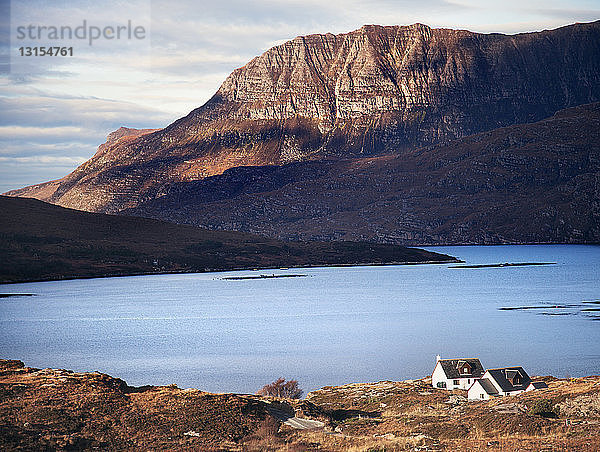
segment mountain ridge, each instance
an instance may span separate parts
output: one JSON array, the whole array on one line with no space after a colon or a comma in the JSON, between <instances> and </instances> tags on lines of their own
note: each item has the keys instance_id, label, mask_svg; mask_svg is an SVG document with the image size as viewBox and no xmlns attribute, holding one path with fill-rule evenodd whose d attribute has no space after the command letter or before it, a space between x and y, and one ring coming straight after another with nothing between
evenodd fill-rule
<instances>
[{"instance_id":1,"label":"mountain ridge","mask_svg":"<svg viewBox=\"0 0 600 452\"><path fill-rule=\"evenodd\" d=\"M241 230L286 240L359 240L416 245L530 243L600 243L600 102L559 111L554 115L536 123L515 125L465 137L445 144L420 148L399 156L374 156L370 158L301 162L278 166L232 168L222 174L199 181L173 184L165 196L139 204L123 213L164 219L216 229Z\"/></svg>"},{"instance_id":2,"label":"mountain ridge","mask_svg":"<svg viewBox=\"0 0 600 452\"><path fill-rule=\"evenodd\" d=\"M457 259L442 254L398 246L343 242L330 243L304 242L283 242L240 232L209 231L195 227L136 217L118 216L78 211L48 204L38 200L0 196L0 209L3 214L0 220L0 283L145 274L202 272L266 268L369 264L414 263L453 261Z\"/></svg>"},{"instance_id":3,"label":"mountain ridge","mask_svg":"<svg viewBox=\"0 0 600 452\"><path fill-rule=\"evenodd\" d=\"M406 26L365 26L352 32L337 35L329 34L298 37L268 50L231 74L207 103L163 129L128 140L101 158L97 155L59 182L12 191L10 195L34 197L63 206L84 210L113 213L161 196L170 183L200 180L238 166L278 165L298 161L377 155L384 153L400 154L417 146L437 143L502 126L539 120L562 108L600 100L600 21L572 25L549 31L511 35L474 33L462 30L433 29L421 24Z\"/></svg>"}]
</instances>

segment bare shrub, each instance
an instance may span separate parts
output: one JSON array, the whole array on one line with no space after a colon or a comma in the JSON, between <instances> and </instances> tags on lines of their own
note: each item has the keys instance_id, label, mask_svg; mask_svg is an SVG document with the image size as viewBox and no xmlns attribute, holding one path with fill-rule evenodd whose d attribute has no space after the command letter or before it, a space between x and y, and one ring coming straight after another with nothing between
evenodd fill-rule
<instances>
[{"instance_id":1,"label":"bare shrub","mask_svg":"<svg viewBox=\"0 0 600 452\"><path fill-rule=\"evenodd\" d=\"M242 450L246 452L273 450L279 450L278 446L283 441L278 437L279 426L279 422L271 416L267 415L258 425L254 433L245 438Z\"/></svg>"},{"instance_id":2,"label":"bare shrub","mask_svg":"<svg viewBox=\"0 0 600 452\"><path fill-rule=\"evenodd\" d=\"M272 439L276 437L279 429L279 424L277 420L270 416L266 416L261 422L256 432L257 436L262 439Z\"/></svg>"},{"instance_id":3,"label":"bare shrub","mask_svg":"<svg viewBox=\"0 0 600 452\"><path fill-rule=\"evenodd\" d=\"M283 378L280 378L273 382L264 386L256 393L259 395L269 396L287 399L300 399L303 393L303 390L299 388L297 380L291 380L287 381Z\"/></svg>"}]
</instances>

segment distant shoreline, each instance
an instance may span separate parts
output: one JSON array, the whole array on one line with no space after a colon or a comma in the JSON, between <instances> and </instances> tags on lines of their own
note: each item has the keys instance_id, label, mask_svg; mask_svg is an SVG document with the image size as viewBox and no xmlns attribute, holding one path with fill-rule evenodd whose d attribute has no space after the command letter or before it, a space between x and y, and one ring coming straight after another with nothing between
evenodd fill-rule
<instances>
[{"instance_id":1,"label":"distant shoreline","mask_svg":"<svg viewBox=\"0 0 600 452\"><path fill-rule=\"evenodd\" d=\"M134 272L112 273L101 275L85 275L50 278L27 279L16 281L0 281L0 285L5 285L21 284L39 282L48 282L76 280L124 277L160 275L185 274L197 274L230 272L245 271L258 271L279 270L283 267L241 267L239 268L207 269L203 270L181 271ZM284 268L288 269L349 267L376 266L402 266L417 265L440 264L453 264L465 262L459 259L450 259L441 261L399 262L380 263L376 262L337 264L322 264L295 266L291 265Z\"/></svg>"},{"instance_id":2,"label":"distant shoreline","mask_svg":"<svg viewBox=\"0 0 600 452\"><path fill-rule=\"evenodd\" d=\"M0 205L6 221L0 221L0 255L4 256L0 264L0 280L2 284L107 277L133 276L159 274L197 273L278 268L300 268L336 265L397 265L406 263L437 262L459 262L455 257L421 249L382 243L338 241L323 242L315 241L284 241L236 231L218 231L138 217L118 216L67 209L32 199L0 196Z\"/></svg>"},{"instance_id":3,"label":"distant shoreline","mask_svg":"<svg viewBox=\"0 0 600 452\"><path fill-rule=\"evenodd\" d=\"M467 269L490 268L518 267L529 266L535 266L556 265L558 262L521 262L513 263L505 262L507 263L483 264L461 265L455 265L448 267L455 269Z\"/></svg>"}]
</instances>

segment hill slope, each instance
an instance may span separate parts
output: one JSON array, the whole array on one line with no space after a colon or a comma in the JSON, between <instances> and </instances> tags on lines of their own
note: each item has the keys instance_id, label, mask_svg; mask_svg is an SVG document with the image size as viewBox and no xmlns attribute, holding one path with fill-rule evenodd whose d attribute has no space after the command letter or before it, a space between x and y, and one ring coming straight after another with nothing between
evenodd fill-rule
<instances>
[{"instance_id":1,"label":"hill slope","mask_svg":"<svg viewBox=\"0 0 600 452\"><path fill-rule=\"evenodd\" d=\"M0 449L7 450L145 450L263 451L318 450L324 451L379 450L526 451L555 450L584 451L598 450L600 443L597 427L600 417L600 377L574 378L567 381L546 377L549 388L487 401L466 403L463 392L434 389L423 380L399 382L359 383L321 389L308 394L306 401L287 401L242 394L211 394L195 389L181 389L174 386L129 387L124 381L99 372L79 373L65 370L28 368L19 361L0 360ZM326 427L318 430L294 430L280 421L292 415L301 418L318 418ZM535 407L547 407L559 413L542 413Z\"/></svg>"},{"instance_id":2,"label":"hill slope","mask_svg":"<svg viewBox=\"0 0 600 452\"><path fill-rule=\"evenodd\" d=\"M407 151L403 155L290 164L281 166L235 168L202 181L174 184L164 196L142 203L127 213L204 226L213 229L241 230L286 239L366 240L407 244L528 243L600 243L600 102L561 111L548 119L530 124L516 125L474 135L442 145Z\"/></svg>"},{"instance_id":3,"label":"hill slope","mask_svg":"<svg viewBox=\"0 0 600 452\"><path fill-rule=\"evenodd\" d=\"M441 261L454 259L448 256L410 248L347 242L330 243L308 242L285 243L243 233L209 231L190 226L178 225L147 219L82 212L51 205L35 200L0 196L0 209L2 213L0 220L0 282L11 282L79 277L171 272L195 272L249 268L305 266L340 264Z\"/></svg>"},{"instance_id":4,"label":"hill slope","mask_svg":"<svg viewBox=\"0 0 600 452\"><path fill-rule=\"evenodd\" d=\"M175 183L200 180L234 167L287 164L291 162L389 154L401 155L416 146L441 142L495 128L539 120L562 108L600 100L600 22L577 24L550 31L512 35L474 33L460 30L432 29L421 24L388 27L369 25L347 34L328 34L299 37L271 49L231 74L209 102L164 129L155 132L131 130L113 135L94 157L62 180L14 191L10 195L30 197L81 210L114 213L161 196Z\"/></svg>"}]
</instances>

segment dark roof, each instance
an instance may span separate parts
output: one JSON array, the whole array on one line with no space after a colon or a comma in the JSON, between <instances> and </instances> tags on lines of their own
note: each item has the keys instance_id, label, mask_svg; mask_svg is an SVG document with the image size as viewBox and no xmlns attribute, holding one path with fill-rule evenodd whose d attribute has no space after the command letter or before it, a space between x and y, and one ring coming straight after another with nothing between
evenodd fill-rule
<instances>
[{"instance_id":1,"label":"dark roof","mask_svg":"<svg viewBox=\"0 0 600 452\"><path fill-rule=\"evenodd\" d=\"M484 378L476 381L481 385L488 395L497 395L498 393L497 389L495 387L488 378Z\"/></svg>"},{"instance_id":2,"label":"dark roof","mask_svg":"<svg viewBox=\"0 0 600 452\"><path fill-rule=\"evenodd\" d=\"M478 358L463 358L461 359L444 359L438 360L445 374L448 379L469 378L480 378L485 372ZM471 367L471 373L467 374L460 374L458 368L459 361L461 363L467 362Z\"/></svg>"},{"instance_id":3,"label":"dark roof","mask_svg":"<svg viewBox=\"0 0 600 452\"><path fill-rule=\"evenodd\" d=\"M532 384L535 389L541 389L548 388L548 386L545 382L541 381L535 381L530 383Z\"/></svg>"},{"instance_id":4,"label":"dark roof","mask_svg":"<svg viewBox=\"0 0 600 452\"><path fill-rule=\"evenodd\" d=\"M531 380L529 376L522 367L516 366L518 367L513 367L494 369L487 369L490 375L501 388L505 392L524 390L528 387L531 382ZM514 385L507 379L518 372L522 377L522 383L520 384Z\"/></svg>"}]
</instances>

